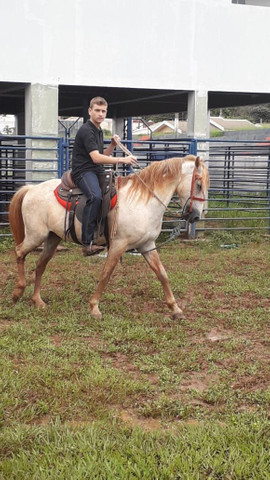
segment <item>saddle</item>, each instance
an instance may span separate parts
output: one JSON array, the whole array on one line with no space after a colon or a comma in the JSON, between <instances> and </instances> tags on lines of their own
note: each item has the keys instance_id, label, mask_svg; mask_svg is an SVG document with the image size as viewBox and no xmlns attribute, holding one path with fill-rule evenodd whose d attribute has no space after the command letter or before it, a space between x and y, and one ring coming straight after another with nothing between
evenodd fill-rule
<instances>
[{"instance_id":1,"label":"saddle","mask_svg":"<svg viewBox=\"0 0 270 480\"><path fill-rule=\"evenodd\" d=\"M71 174L71 169L63 173L61 180L61 182L54 191L54 194L58 202L66 209L65 224L65 240L69 234L73 241L78 244L81 244L76 235L74 221L76 217L81 224L83 211L86 201L86 197L83 193L74 183ZM102 202L100 211L97 222L97 226L95 232L95 242L98 244L109 244L107 218L108 212L115 207L117 200L117 196L115 184L115 173L111 171L102 174L98 175L99 184L102 192Z\"/></svg>"}]
</instances>

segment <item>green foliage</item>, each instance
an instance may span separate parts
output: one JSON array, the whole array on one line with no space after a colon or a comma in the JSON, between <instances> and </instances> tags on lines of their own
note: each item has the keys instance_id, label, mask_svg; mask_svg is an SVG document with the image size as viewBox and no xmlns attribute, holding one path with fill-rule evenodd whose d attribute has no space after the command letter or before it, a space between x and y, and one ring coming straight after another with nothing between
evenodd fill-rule
<instances>
[{"instance_id":1,"label":"green foliage","mask_svg":"<svg viewBox=\"0 0 270 480\"><path fill-rule=\"evenodd\" d=\"M213 138L218 138L223 136L224 134L224 132L222 131L213 131L211 132L210 133L210 137Z\"/></svg>"},{"instance_id":2,"label":"green foliage","mask_svg":"<svg viewBox=\"0 0 270 480\"><path fill-rule=\"evenodd\" d=\"M211 110L211 116L218 116L220 115L225 118L241 118L246 119L254 123L265 122L270 122L270 104L260 104L258 105L253 105L238 107L225 108L219 109L215 109Z\"/></svg>"},{"instance_id":3,"label":"green foliage","mask_svg":"<svg viewBox=\"0 0 270 480\"><path fill-rule=\"evenodd\" d=\"M4 252L3 253L10 249L14 245L13 238L10 236L3 236L1 237L0 238L0 252ZM4 235L4 234L3 230L1 233Z\"/></svg>"}]
</instances>

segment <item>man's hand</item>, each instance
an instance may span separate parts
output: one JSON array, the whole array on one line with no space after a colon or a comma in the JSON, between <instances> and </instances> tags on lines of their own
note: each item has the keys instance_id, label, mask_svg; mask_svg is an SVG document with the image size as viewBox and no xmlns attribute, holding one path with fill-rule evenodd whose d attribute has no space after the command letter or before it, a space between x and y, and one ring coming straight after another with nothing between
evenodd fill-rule
<instances>
[{"instance_id":1,"label":"man's hand","mask_svg":"<svg viewBox=\"0 0 270 480\"><path fill-rule=\"evenodd\" d=\"M128 156L121 158L120 158L117 160L121 163L129 165L138 165L138 161L136 156L132 155L128 155ZM115 146L119 144L117 143L122 141L118 135L114 135L111 140L111 145L115 147Z\"/></svg>"},{"instance_id":2,"label":"man's hand","mask_svg":"<svg viewBox=\"0 0 270 480\"><path fill-rule=\"evenodd\" d=\"M134 165L138 165L138 162L137 157L136 157L132 155L125 157L123 157L123 163L125 164Z\"/></svg>"},{"instance_id":3,"label":"man's hand","mask_svg":"<svg viewBox=\"0 0 270 480\"><path fill-rule=\"evenodd\" d=\"M120 137L118 135L114 135L111 140L111 145L115 148L117 146L117 142L121 141Z\"/></svg>"}]
</instances>

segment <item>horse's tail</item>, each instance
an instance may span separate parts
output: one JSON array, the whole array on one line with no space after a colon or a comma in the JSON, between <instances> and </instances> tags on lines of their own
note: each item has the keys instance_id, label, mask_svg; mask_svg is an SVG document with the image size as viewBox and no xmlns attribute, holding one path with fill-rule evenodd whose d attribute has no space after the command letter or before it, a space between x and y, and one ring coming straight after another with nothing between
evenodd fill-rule
<instances>
[{"instance_id":1,"label":"horse's tail","mask_svg":"<svg viewBox=\"0 0 270 480\"><path fill-rule=\"evenodd\" d=\"M23 241L25 236L24 223L22 213L22 203L25 196L31 187L31 185L27 185L22 187L16 192L11 201L9 209L9 220L11 229L16 245L18 245Z\"/></svg>"}]
</instances>

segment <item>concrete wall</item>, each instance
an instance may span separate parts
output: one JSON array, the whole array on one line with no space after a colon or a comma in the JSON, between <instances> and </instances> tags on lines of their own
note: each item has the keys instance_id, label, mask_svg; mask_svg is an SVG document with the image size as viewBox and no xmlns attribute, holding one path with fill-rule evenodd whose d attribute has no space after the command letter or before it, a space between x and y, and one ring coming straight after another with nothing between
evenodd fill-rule
<instances>
[{"instance_id":1,"label":"concrete wall","mask_svg":"<svg viewBox=\"0 0 270 480\"><path fill-rule=\"evenodd\" d=\"M21 82L55 85L61 84L148 88L159 88L214 91L270 92L270 63L268 59L270 40L270 9L265 7L246 6L233 4L229 0L116 0L7 0L0 0L1 12L0 46L0 81Z\"/></svg>"}]
</instances>

